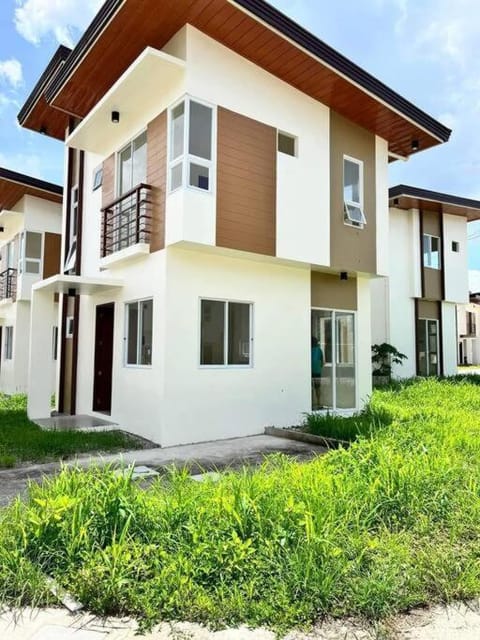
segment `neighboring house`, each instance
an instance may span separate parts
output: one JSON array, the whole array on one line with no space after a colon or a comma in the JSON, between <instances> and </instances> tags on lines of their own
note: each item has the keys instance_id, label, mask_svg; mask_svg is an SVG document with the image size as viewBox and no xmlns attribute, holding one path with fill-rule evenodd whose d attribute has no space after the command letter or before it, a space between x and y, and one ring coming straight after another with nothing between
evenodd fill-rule
<instances>
[{"instance_id":1,"label":"neighboring house","mask_svg":"<svg viewBox=\"0 0 480 640\"><path fill-rule=\"evenodd\" d=\"M260 433L266 425L288 425L300 421L303 412L315 409L352 410L360 408L371 393L371 279L389 274L388 163L449 140L448 129L261 0L199 0L168 3L146 0L139 12L136 0L106 2L73 51L60 48L18 116L23 126L66 142L67 170L62 256L64 273L35 286L34 298L39 320L50 306L53 292L61 295L62 321L58 408L59 412L110 416L113 421L162 445L168 445ZM48 388L41 380L41 363L47 353L48 324L40 319L32 328L32 378L38 381L29 398L29 416L40 419L50 413ZM312 343L320 345L323 363L312 384Z\"/></svg>"},{"instance_id":2,"label":"neighboring house","mask_svg":"<svg viewBox=\"0 0 480 640\"><path fill-rule=\"evenodd\" d=\"M62 187L2 168L0 168L0 393L25 393L28 388L28 368L32 286L43 279L59 273L60 259L62 212ZM57 305L52 294L46 320L50 333L44 338L48 341L49 351L42 365L42 374L48 382L50 393L54 393L55 383L57 330L58 318Z\"/></svg>"},{"instance_id":3,"label":"neighboring house","mask_svg":"<svg viewBox=\"0 0 480 640\"><path fill-rule=\"evenodd\" d=\"M457 306L458 347L458 363L461 365L480 365L480 293L470 293L470 303Z\"/></svg>"},{"instance_id":4,"label":"neighboring house","mask_svg":"<svg viewBox=\"0 0 480 640\"><path fill-rule=\"evenodd\" d=\"M388 342L409 358L402 365L394 367L394 375L399 377L449 375L457 373L457 321L456 306L468 302L467 222L480 219L480 201L473 200L403 185L390 188L390 233L389 248L390 270L389 277L372 281L372 343Z\"/></svg>"}]
</instances>

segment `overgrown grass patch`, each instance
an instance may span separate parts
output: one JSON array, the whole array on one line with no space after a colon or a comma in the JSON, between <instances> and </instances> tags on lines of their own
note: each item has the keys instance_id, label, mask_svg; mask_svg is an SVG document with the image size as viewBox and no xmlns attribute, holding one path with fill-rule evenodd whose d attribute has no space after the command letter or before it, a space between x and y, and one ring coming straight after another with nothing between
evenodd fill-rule
<instances>
[{"instance_id":1,"label":"overgrown grass patch","mask_svg":"<svg viewBox=\"0 0 480 640\"><path fill-rule=\"evenodd\" d=\"M306 414L301 428L306 432L315 435L341 441L352 442L361 437L369 437L377 430L391 423L391 418L389 414L384 411L375 411L370 407L360 413L350 416L346 416L330 413L312 413Z\"/></svg>"},{"instance_id":2,"label":"overgrown grass patch","mask_svg":"<svg viewBox=\"0 0 480 640\"><path fill-rule=\"evenodd\" d=\"M112 452L129 449L142 448L139 440L119 431L91 433L86 433L75 431L45 431L27 419L26 407L26 399L25 395L7 396L0 393L0 468L10 468L24 462L43 462L68 458L78 453L101 452Z\"/></svg>"},{"instance_id":3,"label":"overgrown grass patch","mask_svg":"<svg viewBox=\"0 0 480 640\"><path fill-rule=\"evenodd\" d=\"M391 423L352 444L349 449L339 449L303 465L278 455L268 459L261 468L223 474L219 481L192 482L185 471L172 471L144 492L131 478L115 475L111 469L67 470L39 486L31 485L28 496L2 512L0 520L0 596L4 603L45 603L49 598L44 576L52 576L96 614L132 614L148 625L160 620L193 620L219 626L242 624L267 625L280 630L308 624L321 615L357 615L380 618L415 605L480 595L479 543L480 539L480 389L468 379L453 381L426 380L375 393L369 407L375 415L388 416Z\"/></svg>"}]
</instances>

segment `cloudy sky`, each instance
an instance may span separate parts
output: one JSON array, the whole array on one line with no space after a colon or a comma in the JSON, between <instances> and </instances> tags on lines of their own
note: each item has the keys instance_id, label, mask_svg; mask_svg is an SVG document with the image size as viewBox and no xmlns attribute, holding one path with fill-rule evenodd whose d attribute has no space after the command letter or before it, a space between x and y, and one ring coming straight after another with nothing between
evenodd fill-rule
<instances>
[{"instance_id":1,"label":"cloudy sky","mask_svg":"<svg viewBox=\"0 0 480 640\"><path fill-rule=\"evenodd\" d=\"M477 70L480 53L480 2L473 0L350 0L334 3L329 0L270 0L274 5L361 66L454 130L451 140L448 144L421 154L407 163L396 162L390 168L391 186L400 182L474 198L480 198L480 75ZM60 42L72 47L104 0L0 0L0 165L36 175L52 181L62 181L63 161L60 143L20 129L16 123L16 114ZM479 236L470 242L470 267L480 269L480 227L470 225L470 234Z\"/></svg>"}]
</instances>

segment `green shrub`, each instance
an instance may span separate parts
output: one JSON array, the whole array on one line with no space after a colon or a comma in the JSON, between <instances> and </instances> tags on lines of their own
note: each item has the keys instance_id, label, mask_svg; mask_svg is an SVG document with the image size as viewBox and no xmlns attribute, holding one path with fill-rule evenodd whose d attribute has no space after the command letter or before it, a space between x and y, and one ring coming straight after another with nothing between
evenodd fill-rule
<instances>
[{"instance_id":1,"label":"green shrub","mask_svg":"<svg viewBox=\"0 0 480 640\"><path fill-rule=\"evenodd\" d=\"M480 536L480 388L469 381L415 381L400 388L374 392L367 414L389 421L347 449L339 449L303 465L279 455L269 458L260 469L226 473L218 481L192 482L185 471L171 471L145 491L129 477L117 476L112 469L68 470L29 489L28 497L3 511L0 518L0 595L4 603L48 602L44 574L53 577L97 614L134 614L145 626L160 620L193 620L216 626L243 624L272 626L280 630L309 623L322 615L364 615L375 619L420 604L480 595L480 566L478 560Z\"/></svg>"}]
</instances>

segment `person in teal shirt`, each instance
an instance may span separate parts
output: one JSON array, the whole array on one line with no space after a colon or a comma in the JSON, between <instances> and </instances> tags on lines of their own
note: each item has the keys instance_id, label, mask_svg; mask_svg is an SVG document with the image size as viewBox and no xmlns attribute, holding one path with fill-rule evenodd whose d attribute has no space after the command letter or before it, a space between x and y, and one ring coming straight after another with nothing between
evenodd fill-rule
<instances>
[{"instance_id":1,"label":"person in teal shirt","mask_svg":"<svg viewBox=\"0 0 480 640\"><path fill-rule=\"evenodd\" d=\"M312 335L311 344L311 362L312 384L312 406L314 410L321 408L320 394L321 388L321 379L324 362L323 352L320 346L318 339Z\"/></svg>"}]
</instances>

